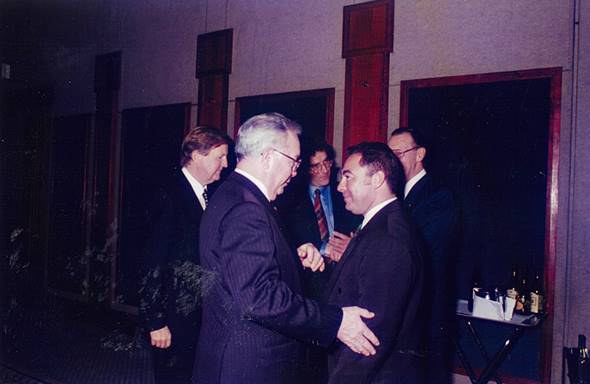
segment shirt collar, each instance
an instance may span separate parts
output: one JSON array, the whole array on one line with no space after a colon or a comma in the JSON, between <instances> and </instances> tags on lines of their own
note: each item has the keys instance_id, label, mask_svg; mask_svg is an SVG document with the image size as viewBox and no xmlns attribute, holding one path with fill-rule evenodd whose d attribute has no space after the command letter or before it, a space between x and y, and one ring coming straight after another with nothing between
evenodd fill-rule
<instances>
[{"instance_id":1,"label":"shirt collar","mask_svg":"<svg viewBox=\"0 0 590 384\"><path fill-rule=\"evenodd\" d=\"M393 197L382 202L373 207L365 214L361 225L361 229L364 228L367 223L384 207L398 198L394 196L395 197Z\"/></svg>"},{"instance_id":2,"label":"shirt collar","mask_svg":"<svg viewBox=\"0 0 590 384\"><path fill-rule=\"evenodd\" d=\"M205 209L206 205L204 200L203 193L206 189L206 186L203 186L197 179L192 176L186 167L182 167L182 172L188 181L192 188L203 209Z\"/></svg>"},{"instance_id":3,"label":"shirt collar","mask_svg":"<svg viewBox=\"0 0 590 384\"><path fill-rule=\"evenodd\" d=\"M263 194L267 199L270 202L268 191L264 184L258 179L246 171L242 169L238 168L235 168L235 172L245 177L249 180L256 185L256 186Z\"/></svg>"},{"instance_id":4,"label":"shirt collar","mask_svg":"<svg viewBox=\"0 0 590 384\"><path fill-rule=\"evenodd\" d=\"M420 172L415 175L405 184L404 193L404 198L405 196L406 198L410 191L417 182L421 180L421 178L425 176L426 174L425 168L424 170L423 168Z\"/></svg>"}]
</instances>

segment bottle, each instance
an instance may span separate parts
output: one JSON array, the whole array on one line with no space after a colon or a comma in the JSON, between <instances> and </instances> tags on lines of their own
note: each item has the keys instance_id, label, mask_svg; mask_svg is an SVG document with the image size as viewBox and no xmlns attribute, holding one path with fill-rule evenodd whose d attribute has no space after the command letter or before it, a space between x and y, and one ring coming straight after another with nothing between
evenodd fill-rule
<instances>
[{"instance_id":1,"label":"bottle","mask_svg":"<svg viewBox=\"0 0 590 384\"><path fill-rule=\"evenodd\" d=\"M530 293L530 312L534 314L539 314L543 312L544 308L544 295L542 287L543 285L540 273L537 273L534 280L532 285L532 289Z\"/></svg>"},{"instance_id":2,"label":"bottle","mask_svg":"<svg viewBox=\"0 0 590 384\"><path fill-rule=\"evenodd\" d=\"M472 284L471 289L469 293L468 300L468 311L473 312L473 297L475 294L475 292L479 291L480 287L480 274L479 270L477 270L473 273L472 280Z\"/></svg>"},{"instance_id":3,"label":"bottle","mask_svg":"<svg viewBox=\"0 0 590 384\"><path fill-rule=\"evenodd\" d=\"M518 296L518 273L516 265L513 265L511 276L510 286L508 290L507 288L506 294L507 296L516 300Z\"/></svg>"},{"instance_id":4,"label":"bottle","mask_svg":"<svg viewBox=\"0 0 590 384\"><path fill-rule=\"evenodd\" d=\"M578 348L580 356L579 357L579 363L583 364L587 362L589 358L587 346L586 348L586 338L584 335L580 334L578 337Z\"/></svg>"},{"instance_id":5,"label":"bottle","mask_svg":"<svg viewBox=\"0 0 590 384\"><path fill-rule=\"evenodd\" d=\"M530 309L530 304L528 287L527 276L526 272L523 272L521 277L519 289L519 293L517 301L515 310L521 314L525 314L529 313Z\"/></svg>"}]
</instances>

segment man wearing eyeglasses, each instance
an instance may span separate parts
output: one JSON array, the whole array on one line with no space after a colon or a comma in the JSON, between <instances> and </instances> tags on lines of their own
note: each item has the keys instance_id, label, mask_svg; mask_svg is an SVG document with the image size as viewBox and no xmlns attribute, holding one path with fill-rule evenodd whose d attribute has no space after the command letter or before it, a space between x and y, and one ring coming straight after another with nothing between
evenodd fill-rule
<instances>
[{"instance_id":1,"label":"man wearing eyeglasses","mask_svg":"<svg viewBox=\"0 0 590 384\"><path fill-rule=\"evenodd\" d=\"M424 250L425 278L425 314L430 325L429 329L428 378L430 383L450 383L451 375L450 347L447 339L441 332L441 328L450 329L454 315L455 300L454 283L454 266L452 248L454 240L456 221L456 211L452 193L447 189L439 185L425 170L424 163L427 151L423 138L418 131L406 127L394 130L388 142L390 148L402 164L406 178L404 193L404 205L419 233Z\"/></svg>"},{"instance_id":2,"label":"man wearing eyeglasses","mask_svg":"<svg viewBox=\"0 0 590 384\"><path fill-rule=\"evenodd\" d=\"M292 238L296 245L311 243L319 249L321 254L327 257L331 261L338 261L349 243L351 234L360 224L362 217L352 214L345 209L344 201L341 194L337 192L337 181L333 171L334 167L335 153L334 149L327 143L319 143L310 148L308 162L308 181L305 193L299 194L300 198L294 203L294 209L289 209L285 214L286 218L285 222Z\"/></svg>"},{"instance_id":3,"label":"man wearing eyeglasses","mask_svg":"<svg viewBox=\"0 0 590 384\"><path fill-rule=\"evenodd\" d=\"M306 273L304 287L306 295L317 300L323 299L330 272L335 262L339 261L350 241L352 232L358 227L362 220L362 216L355 215L346 210L342 194L337 191L337 181L334 172L335 150L328 144L324 142L315 144L308 149L306 181L304 190L298 192L293 204L282 210L284 221L292 241L297 246L308 243L313 244L328 261L325 271L317 273ZM308 351L309 381L325 382L327 378L327 355L325 349L311 346Z\"/></svg>"},{"instance_id":4,"label":"man wearing eyeglasses","mask_svg":"<svg viewBox=\"0 0 590 384\"><path fill-rule=\"evenodd\" d=\"M303 373L305 354L305 342L327 347L338 339L353 351L366 356L375 355L379 341L361 318L372 318L374 314L360 307L341 307L318 303L304 297L301 279L304 267L316 272L324 269L324 262L318 250L311 244L304 244L294 252L283 233L281 221L272 204L295 175L300 164L299 125L276 112L251 117L238 130L235 150L238 160L236 169L217 190L203 216L200 231L200 250L201 264L209 277L203 297L203 315L196 356L193 383L304 383Z\"/></svg>"}]
</instances>

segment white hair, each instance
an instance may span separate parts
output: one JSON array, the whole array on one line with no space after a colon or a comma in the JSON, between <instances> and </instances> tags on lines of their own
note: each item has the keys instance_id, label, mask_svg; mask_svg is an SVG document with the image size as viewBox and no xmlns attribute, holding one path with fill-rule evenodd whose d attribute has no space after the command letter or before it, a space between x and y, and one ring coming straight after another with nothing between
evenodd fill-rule
<instances>
[{"instance_id":1,"label":"white hair","mask_svg":"<svg viewBox=\"0 0 590 384\"><path fill-rule=\"evenodd\" d=\"M286 145L287 133L290 132L297 134L301 134L301 129L300 125L293 121L278 113L272 112L253 116L241 125L238 131L235 148L236 156L238 160L248 156L255 156L259 155L269 148L278 148L282 149Z\"/></svg>"}]
</instances>

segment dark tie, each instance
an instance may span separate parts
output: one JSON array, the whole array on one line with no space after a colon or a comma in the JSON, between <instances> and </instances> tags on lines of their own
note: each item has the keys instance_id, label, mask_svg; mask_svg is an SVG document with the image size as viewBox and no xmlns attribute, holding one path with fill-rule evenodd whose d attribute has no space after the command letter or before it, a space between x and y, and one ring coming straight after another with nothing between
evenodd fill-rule
<instances>
[{"instance_id":1,"label":"dark tie","mask_svg":"<svg viewBox=\"0 0 590 384\"><path fill-rule=\"evenodd\" d=\"M202 195L203 197L203 199L205 203L205 207L207 207L208 203L208 196L207 191L205 188Z\"/></svg>"},{"instance_id":2,"label":"dark tie","mask_svg":"<svg viewBox=\"0 0 590 384\"><path fill-rule=\"evenodd\" d=\"M316 189L314 193L314 211L318 225L320 236L322 243L326 242L329 236L329 232L326 218L325 213L322 206L320 196L321 193L319 189Z\"/></svg>"}]
</instances>

